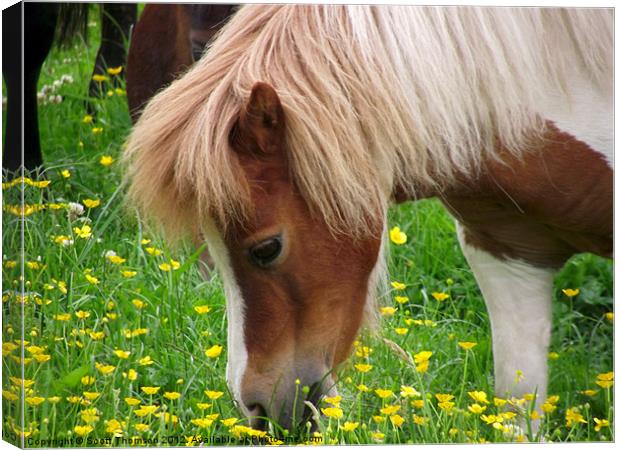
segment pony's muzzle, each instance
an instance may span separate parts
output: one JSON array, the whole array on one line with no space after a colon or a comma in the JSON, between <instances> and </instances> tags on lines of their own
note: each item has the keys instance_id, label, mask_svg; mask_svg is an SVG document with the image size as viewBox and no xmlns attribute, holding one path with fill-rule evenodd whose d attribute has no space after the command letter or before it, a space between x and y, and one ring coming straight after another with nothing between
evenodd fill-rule
<instances>
[{"instance_id":1,"label":"pony's muzzle","mask_svg":"<svg viewBox=\"0 0 620 450\"><path fill-rule=\"evenodd\" d=\"M293 432L300 427L309 427L316 430L317 425L314 419L315 411L319 409L319 403L322 397L329 394L332 389L333 380L329 376L322 379L309 383L291 381L287 386L280 386L281 389L272 389L272 391L255 391L243 395L243 402L248 414L250 427L260 430L268 430L270 422L274 422L274 431L280 427ZM314 405L314 412L306 403Z\"/></svg>"}]
</instances>

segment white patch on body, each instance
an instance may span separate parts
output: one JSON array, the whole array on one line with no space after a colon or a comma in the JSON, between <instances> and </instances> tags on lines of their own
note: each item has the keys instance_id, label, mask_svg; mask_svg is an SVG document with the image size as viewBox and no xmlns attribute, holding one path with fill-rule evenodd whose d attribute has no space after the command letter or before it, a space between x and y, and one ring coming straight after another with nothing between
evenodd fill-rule
<instances>
[{"instance_id":1,"label":"white patch on body","mask_svg":"<svg viewBox=\"0 0 620 450\"><path fill-rule=\"evenodd\" d=\"M495 373L495 392L498 397L513 396L520 398L527 393L536 393L538 406L546 400L548 367L548 349L551 333L551 302L554 270L535 267L519 260L501 260L486 252L467 244L464 239L462 226L457 222L457 229L460 245L481 289L487 308L491 324ZM519 383L515 381L518 369L524 375Z\"/></svg>"},{"instance_id":2,"label":"white patch on body","mask_svg":"<svg viewBox=\"0 0 620 450\"><path fill-rule=\"evenodd\" d=\"M584 77L574 75L568 82L567 88L569 96L560 92L552 93L542 102L540 109L541 116L555 123L557 128L573 136L586 144L593 150L601 154L612 169L614 160L614 148L613 95L604 93L591 82Z\"/></svg>"},{"instance_id":3,"label":"white patch on body","mask_svg":"<svg viewBox=\"0 0 620 450\"><path fill-rule=\"evenodd\" d=\"M241 385L247 365L248 355L245 342L244 327L244 314L245 306L241 291L234 275L228 252L220 233L211 221L203 229L208 246L208 250L223 281L226 300L226 308L228 332L228 355L226 375L229 387L241 410L246 416L250 413L242 402L241 391Z\"/></svg>"}]
</instances>

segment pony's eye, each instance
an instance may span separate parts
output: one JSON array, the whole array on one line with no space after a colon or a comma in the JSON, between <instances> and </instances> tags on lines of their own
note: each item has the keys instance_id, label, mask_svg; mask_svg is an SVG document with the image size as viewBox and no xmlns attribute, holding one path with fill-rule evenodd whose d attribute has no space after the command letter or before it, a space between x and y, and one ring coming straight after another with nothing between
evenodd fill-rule
<instances>
[{"instance_id":1,"label":"pony's eye","mask_svg":"<svg viewBox=\"0 0 620 450\"><path fill-rule=\"evenodd\" d=\"M282 239L279 235L265 240L254 246L249 249L249 255L251 262L259 267L263 268L267 267L275 261L281 253L282 249Z\"/></svg>"}]
</instances>

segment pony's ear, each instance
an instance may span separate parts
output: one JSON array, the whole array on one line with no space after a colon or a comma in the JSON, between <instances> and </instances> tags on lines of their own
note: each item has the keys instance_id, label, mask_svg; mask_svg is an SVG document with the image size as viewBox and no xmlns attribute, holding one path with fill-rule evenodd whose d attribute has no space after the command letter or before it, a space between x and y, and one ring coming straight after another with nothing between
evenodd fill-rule
<instances>
[{"instance_id":1,"label":"pony's ear","mask_svg":"<svg viewBox=\"0 0 620 450\"><path fill-rule=\"evenodd\" d=\"M263 82L256 82L253 87L248 101L240 112L236 127L231 137L231 141L236 150L255 152L259 152L267 155L276 153L282 147L284 136L284 112L279 98L272 86Z\"/></svg>"}]
</instances>

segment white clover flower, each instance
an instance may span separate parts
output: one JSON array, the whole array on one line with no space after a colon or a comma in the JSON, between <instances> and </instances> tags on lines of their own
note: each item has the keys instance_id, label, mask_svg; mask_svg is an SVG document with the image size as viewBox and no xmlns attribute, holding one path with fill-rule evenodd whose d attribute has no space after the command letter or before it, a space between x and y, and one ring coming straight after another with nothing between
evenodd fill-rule
<instances>
[{"instance_id":1,"label":"white clover flower","mask_svg":"<svg viewBox=\"0 0 620 450\"><path fill-rule=\"evenodd\" d=\"M68 206L68 210L67 214L69 220L74 220L80 216L84 213L84 208L81 204L73 202L70 202Z\"/></svg>"}]
</instances>

